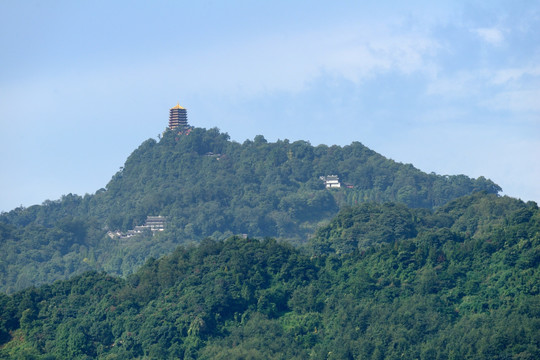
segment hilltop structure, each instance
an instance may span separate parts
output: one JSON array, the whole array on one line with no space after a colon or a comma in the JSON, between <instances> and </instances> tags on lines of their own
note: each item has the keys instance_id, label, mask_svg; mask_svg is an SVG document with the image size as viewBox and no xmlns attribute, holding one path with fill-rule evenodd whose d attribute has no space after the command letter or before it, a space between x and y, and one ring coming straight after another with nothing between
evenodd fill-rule
<instances>
[{"instance_id":1,"label":"hilltop structure","mask_svg":"<svg viewBox=\"0 0 540 360\"><path fill-rule=\"evenodd\" d=\"M169 122L169 127L171 130L178 129L182 130L189 127L187 120L187 110L178 103L177 105L170 109Z\"/></svg>"},{"instance_id":2,"label":"hilltop structure","mask_svg":"<svg viewBox=\"0 0 540 360\"><path fill-rule=\"evenodd\" d=\"M328 188L340 188L341 186L338 175L329 175L325 176L320 176L320 180L321 180L325 183L325 187Z\"/></svg>"}]
</instances>

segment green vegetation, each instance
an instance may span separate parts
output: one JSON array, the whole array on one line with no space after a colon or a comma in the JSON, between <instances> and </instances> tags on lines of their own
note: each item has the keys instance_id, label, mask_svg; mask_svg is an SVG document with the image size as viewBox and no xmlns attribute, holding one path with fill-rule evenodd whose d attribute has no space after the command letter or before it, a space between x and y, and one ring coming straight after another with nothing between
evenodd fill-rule
<instances>
[{"instance_id":1,"label":"green vegetation","mask_svg":"<svg viewBox=\"0 0 540 360\"><path fill-rule=\"evenodd\" d=\"M91 269L121 275L130 274L150 256L157 257L170 252L180 244L195 243L208 236L220 241L236 234L283 239L296 243L304 243L320 225L325 224L344 206L368 202L398 202L414 208L437 208L451 200L476 191L498 192L501 188L483 177L474 180L464 176L442 176L424 173L410 165L401 164L385 158L357 142L345 147L323 145L313 146L304 141L290 142L286 140L269 143L260 135L241 144L230 141L228 135L213 129L208 130L196 128L188 136L167 131L159 141L147 140L128 158L123 169L113 176L107 187L85 197L69 194L56 201L47 201L40 205L17 209L0 215L0 291L8 293L71 276ZM127 230L143 223L148 215L168 216L168 230L153 237L147 234L126 240L111 239L106 234L108 230ZM337 173L341 182L350 186L327 191L319 177Z\"/></svg>"},{"instance_id":2,"label":"green vegetation","mask_svg":"<svg viewBox=\"0 0 540 360\"><path fill-rule=\"evenodd\" d=\"M259 240L232 237L223 241L207 239L196 246L180 246L173 253L158 260L151 259L134 274L124 279L102 273L90 272L68 280L0 297L0 358L70 359L196 359L500 359L540 359L540 209L534 204L482 192L455 200L435 210L411 209L399 204L364 204L344 209L326 226L320 229L304 250L271 239Z\"/></svg>"}]
</instances>

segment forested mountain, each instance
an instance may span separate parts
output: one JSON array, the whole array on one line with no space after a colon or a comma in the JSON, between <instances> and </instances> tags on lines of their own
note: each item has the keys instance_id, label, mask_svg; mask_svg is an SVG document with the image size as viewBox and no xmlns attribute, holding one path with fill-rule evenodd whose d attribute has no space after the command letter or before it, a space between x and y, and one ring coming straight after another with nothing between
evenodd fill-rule
<instances>
[{"instance_id":1,"label":"forested mountain","mask_svg":"<svg viewBox=\"0 0 540 360\"><path fill-rule=\"evenodd\" d=\"M229 140L229 136L216 129L193 128L189 133L166 131L159 141L149 139L131 154L122 169L114 175L105 188L85 197L69 194L56 201L47 201L41 204L0 214L0 291L10 292L39 284L46 283L91 269L117 274L129 274L150 256L158 257L171 251L179 244L198 242L206 237L222 240L236 234L284 239L297 243L303 242L345 206L366 202L398 202L414 208L437 208L451 200L476 191L496 193L501 190L496 184L482 177L475 180L462 175L444 176L424 173L414 167L389 160L357 142L347 146L313 146L304 141L290 142L286 140L269 143L260 135L241 144ZM155 236L144 234L128 239L112 239L106 235L109 230L125 231L145 222L146 216L161 215L167 217L167 230ZM343 187L327 190L320 176L337 175Z\"/></svg>"},{"instance_id":2,"label":"forested mountain","mask_svg":"<svg viewBox=\"0 0 540 360\"><path fill-rule=\"evenodd\" d=\"M484 193L477 193L453 201L435 210L408 208L401 204L363 204L345 208L316 234L304 250L272 239L259 240L232 237L224 241L206 239L196 246L182 246L159 260L151 259L134 274L125 279L94 272L0 298L0 357L46 359L177 359L531 359L540 359L540 211L535 203Z\"/></svg>"}]
</instances>

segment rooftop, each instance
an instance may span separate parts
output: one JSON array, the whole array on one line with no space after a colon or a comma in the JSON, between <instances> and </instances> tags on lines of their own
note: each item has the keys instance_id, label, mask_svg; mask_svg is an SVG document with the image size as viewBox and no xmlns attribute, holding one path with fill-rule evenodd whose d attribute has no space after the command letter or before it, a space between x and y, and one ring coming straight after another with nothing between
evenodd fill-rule
<instances>
[{"instance_id":1,"label":"rooftop","mask_svg":"<svg viewBox=\"0 0 540 360\"><path fill-rule=\"evenodd\" d=\"M171 111L173 109L186 109L178 104L180 103L177 104L177 105L172 108L171 107Z\"/></svg>"}]
</instances>

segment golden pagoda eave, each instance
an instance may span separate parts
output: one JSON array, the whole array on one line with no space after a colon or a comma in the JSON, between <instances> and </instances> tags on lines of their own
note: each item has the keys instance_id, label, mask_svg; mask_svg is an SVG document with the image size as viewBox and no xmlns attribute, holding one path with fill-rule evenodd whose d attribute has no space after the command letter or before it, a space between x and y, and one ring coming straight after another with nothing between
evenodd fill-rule
<instances>
[{"instance_id":1,"label":"golden pagoda eave","mask_svg":"<svg viewBox=\"0 0 540 360\"><path fill-rule=\"evenodd\" d=\"M172 108L171 107L171 111L173 109L186 109L178 104Z\"/></svg>"}]
</instances>

